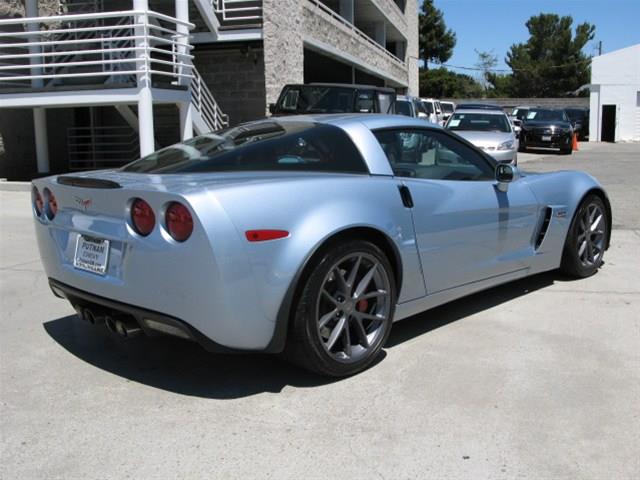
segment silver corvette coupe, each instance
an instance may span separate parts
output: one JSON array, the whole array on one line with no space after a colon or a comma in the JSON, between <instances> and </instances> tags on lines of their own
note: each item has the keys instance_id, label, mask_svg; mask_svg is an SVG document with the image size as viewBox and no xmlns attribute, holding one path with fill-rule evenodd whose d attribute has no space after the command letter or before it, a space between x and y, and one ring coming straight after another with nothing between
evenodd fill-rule
<instances>
[{"instance_id":1,"label":"silver corvette coupe","mask_svg":"<svg viewBox=\"0 0 640 480\"><path fill-rule=\"evenodd\" d=\"M595 179L581 171L526 175L510 164L500 164L465 140L423 120L397 116L355 114L267 119L197 137L161 150L119 169L47 177L33 181L32 204L40 253L54 295L67 299L85 322L101 323L122 336L167 334L191 340L212 351L253 351L282 353L291 361L327 376L348 376L369 366L385 344L393 322L471 293L554 268L580 278L597 272L609 243L612 215L606 193Z\"/></svg>"}]
</instances>

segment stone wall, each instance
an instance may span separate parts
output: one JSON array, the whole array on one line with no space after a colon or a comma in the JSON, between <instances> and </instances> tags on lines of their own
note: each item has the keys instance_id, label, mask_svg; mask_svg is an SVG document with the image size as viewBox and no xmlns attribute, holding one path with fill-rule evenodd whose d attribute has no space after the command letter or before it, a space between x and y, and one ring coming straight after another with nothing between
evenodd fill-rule
<instances>
[{"instance_id":1,"label":"stone wall","mask_svg":"<svg viewBox=\"0 0 640 480\"><path fill-rule=\"evenodd\" d=\"M419 46L419 33L418 0L407 0L405 10L405 17L407 20L407 37L408 41L407 45L406 60L409 84L408 93L410 95L419 96L419 68L418 64Z\"/></svg>"},{"instance_id":2,"label":"stone wall","mask_svg":"<svg viewBox=\"0 0 640 480\"><path fill-rule=\"evenodd\" d=\"M309 39L310 43L315 41L328 46L341 54L353 57L363 64L368 66L370 73L393 78L400 83L407 84L409 79L406 68L366 40L358 36L350 29L310 2L303 3L304 36ZM363 68L362 64L359 68Z\"/></svg>"},{"instance_id":3,"label":"stone wall","mask_svg":"<svg viewBox=\"0 0 640 480\"><path fill-rule=\"evenodd\" d=\"M275 103L283 86L289 83L304 83L304 49L302 35L304 26L302 22L302 6L307 0L263 0L263 33L264 55L264 73L266 96L266 103Z\"/></svg>"},{"instance_id":4,"label":"stone wall","mask_svg":"<svg viewBox=\"0 0 640 480\"><path fill-rule=\"evenodd\" d=\"M400 9L393 0L371 0L376 6L398 30L404 33L408 25L408 19L407 21L406 12L410 9L405 8L405 15ZM407 3L408 8L412 4L415 4L417 0L409 0ZM357 10L357 1L355 4Z\"/></svg>"},{"instance_id":5,"label":"stone wall","mask_svg":"<svg viewBox=\"0 0 640 480\"><path fill-rule=\"evenodd\" d=\"M253 42L248 44L216 47L212 45L208 46L200 46L195 49L194 63L224 113L229 115L231 126L242 122L264 117L266 112L265 79L265 66L263 49L261 42Z\"/></svg>"}]
</instances>

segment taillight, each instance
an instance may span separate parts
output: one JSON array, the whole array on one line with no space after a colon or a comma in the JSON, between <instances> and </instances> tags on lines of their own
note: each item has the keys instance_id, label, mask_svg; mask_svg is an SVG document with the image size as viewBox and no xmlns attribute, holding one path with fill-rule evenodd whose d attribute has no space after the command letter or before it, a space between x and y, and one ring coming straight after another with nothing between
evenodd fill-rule
<instances>
[{"instance_id":1,"label":"taillight","mask_svg":"<svg viewBox=\"0 0 640 480\"><path fill-rule=\"evenodd\" d=\"M173 239L179 242L182 242L188 239L193 230L193 219L188 209L183 205L177 202L171 202L167 208L165 214L166 228Z\"/></svg>"},{"instance_id":2,"label":"taillight","mask_svg":"<svg viewBox=\"0 0 640 480\"><path fill-rule=\"evenodd\" d=\"M34 186L32 190L32 199L34 208L36 215L36 216L40 217L43 211L44 207L44 203L41 195L37 188Z\"/></svg>"},{"instance_id":3,"label":"taillight","mask_svg":"<svg viewBox=\"0 0 640 480\"><path fill-rule=\"evenodd\" d=\"M143 236L146 236L150 234L154 228L155 224L155 215L151 206L145 201L139 198L136 198L131 205L131 219L134 230L139 234Z\"/></svg>"},{"instance_id":4,"label":"taillight","mask_svg":"<svg viewBox=\"0 0 640 480\"><path fill-rule=\"evenodd\" d=\"M57 200L54 194L47 188L44 189L44 194L46 201L45 211L46 215L49 220L53 220L57 213L58 209Z\"/></svg>"}]
</instances>

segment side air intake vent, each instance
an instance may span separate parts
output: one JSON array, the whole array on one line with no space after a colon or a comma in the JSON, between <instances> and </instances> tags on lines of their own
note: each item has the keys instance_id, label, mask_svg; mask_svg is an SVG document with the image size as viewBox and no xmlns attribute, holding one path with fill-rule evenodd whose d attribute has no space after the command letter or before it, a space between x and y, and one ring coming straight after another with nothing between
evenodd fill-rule
<instances>
[{"instance_id":1,"label":"side air intake vent","mask_svg":"<svg viewBox=\"0 0 640 480\"><path fill-rule=\"evenodd\" d=\"M552 208L547 207L545 211L544 219L535 243L535 249L537 250L541 245L546 235L551 220L552 214Z\"/></svg>"}]
</instances>

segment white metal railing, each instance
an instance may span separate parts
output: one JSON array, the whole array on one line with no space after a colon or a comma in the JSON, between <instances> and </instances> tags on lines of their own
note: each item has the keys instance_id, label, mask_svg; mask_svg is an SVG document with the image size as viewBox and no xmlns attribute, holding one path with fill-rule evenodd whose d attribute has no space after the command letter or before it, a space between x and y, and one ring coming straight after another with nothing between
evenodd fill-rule
<instances>
[{"instance_id":1,"label":"white metal railing","mask_svg":"<svg viewBox=\"0 0 640 480\"><path fill-rule=\"evenodd\" d=\"M0 19L0 86L12 85L12 82L39 81L50 79L90 78L101 77L106 81L113 75L141 76L150 79L156 76L171 77L169 81L189 80L193 77L191 73L192 47L188 41L188 32L194 25L157 12L129 10L125 11L80 14L45 17ZM34 31L15 31L17 26L36 24L39 28ZM96 21L94 25L87 25L87 21Z\"/></svg>"},{"instance_id":2,"label":"white metal railing","mask_svg":"<svg viewBox=\"0 0 640 480\"><path fill-rule=\"evenodd\" d=\"M406 67L405 62L392 53L343 17L324 4L319 0L306 0L322 11L338 22L344 27L352 32L356 36L366 43L385 55L390 59L401 66Z\"/></svg>"},{"instance_id":3,"label":"white metal railing","mask_svg":"<svg viewBox=\"0 0 640 480\"><path fill-rule=\"evenodd\" d=\"M88 126L86 127L72 127L67 129L67 145L70 170L81 170L116 167L130 162L139 157L139 142L137 133L130 126Z\"/></svg>"},{"instance_id":4,"label":"white metal railing","mask_svg":"<svg viewBox=\"0 0 640 480\"><path fill-rule=\"evenodd\" d=\"M214 11L218 16L221 23L228 22L240 22L244 23L248 26L254 26L262 23L262 2L255 0L211 0Z\"/></svg>"},{"instance_id":5,"label":"white metal railing","mask_svg":"<svg viewBox=\"0 0 640 480\"><path fill-rule=\"evenodd\" d=\"M192 71L193 77L190 84L191 98L191 102L196 111L199 113L202 119L212 131L218 130L229 125L229 120L228 115L224 114L210 91L197 70L193 67Z\"/></svg>"}]
</instances>

